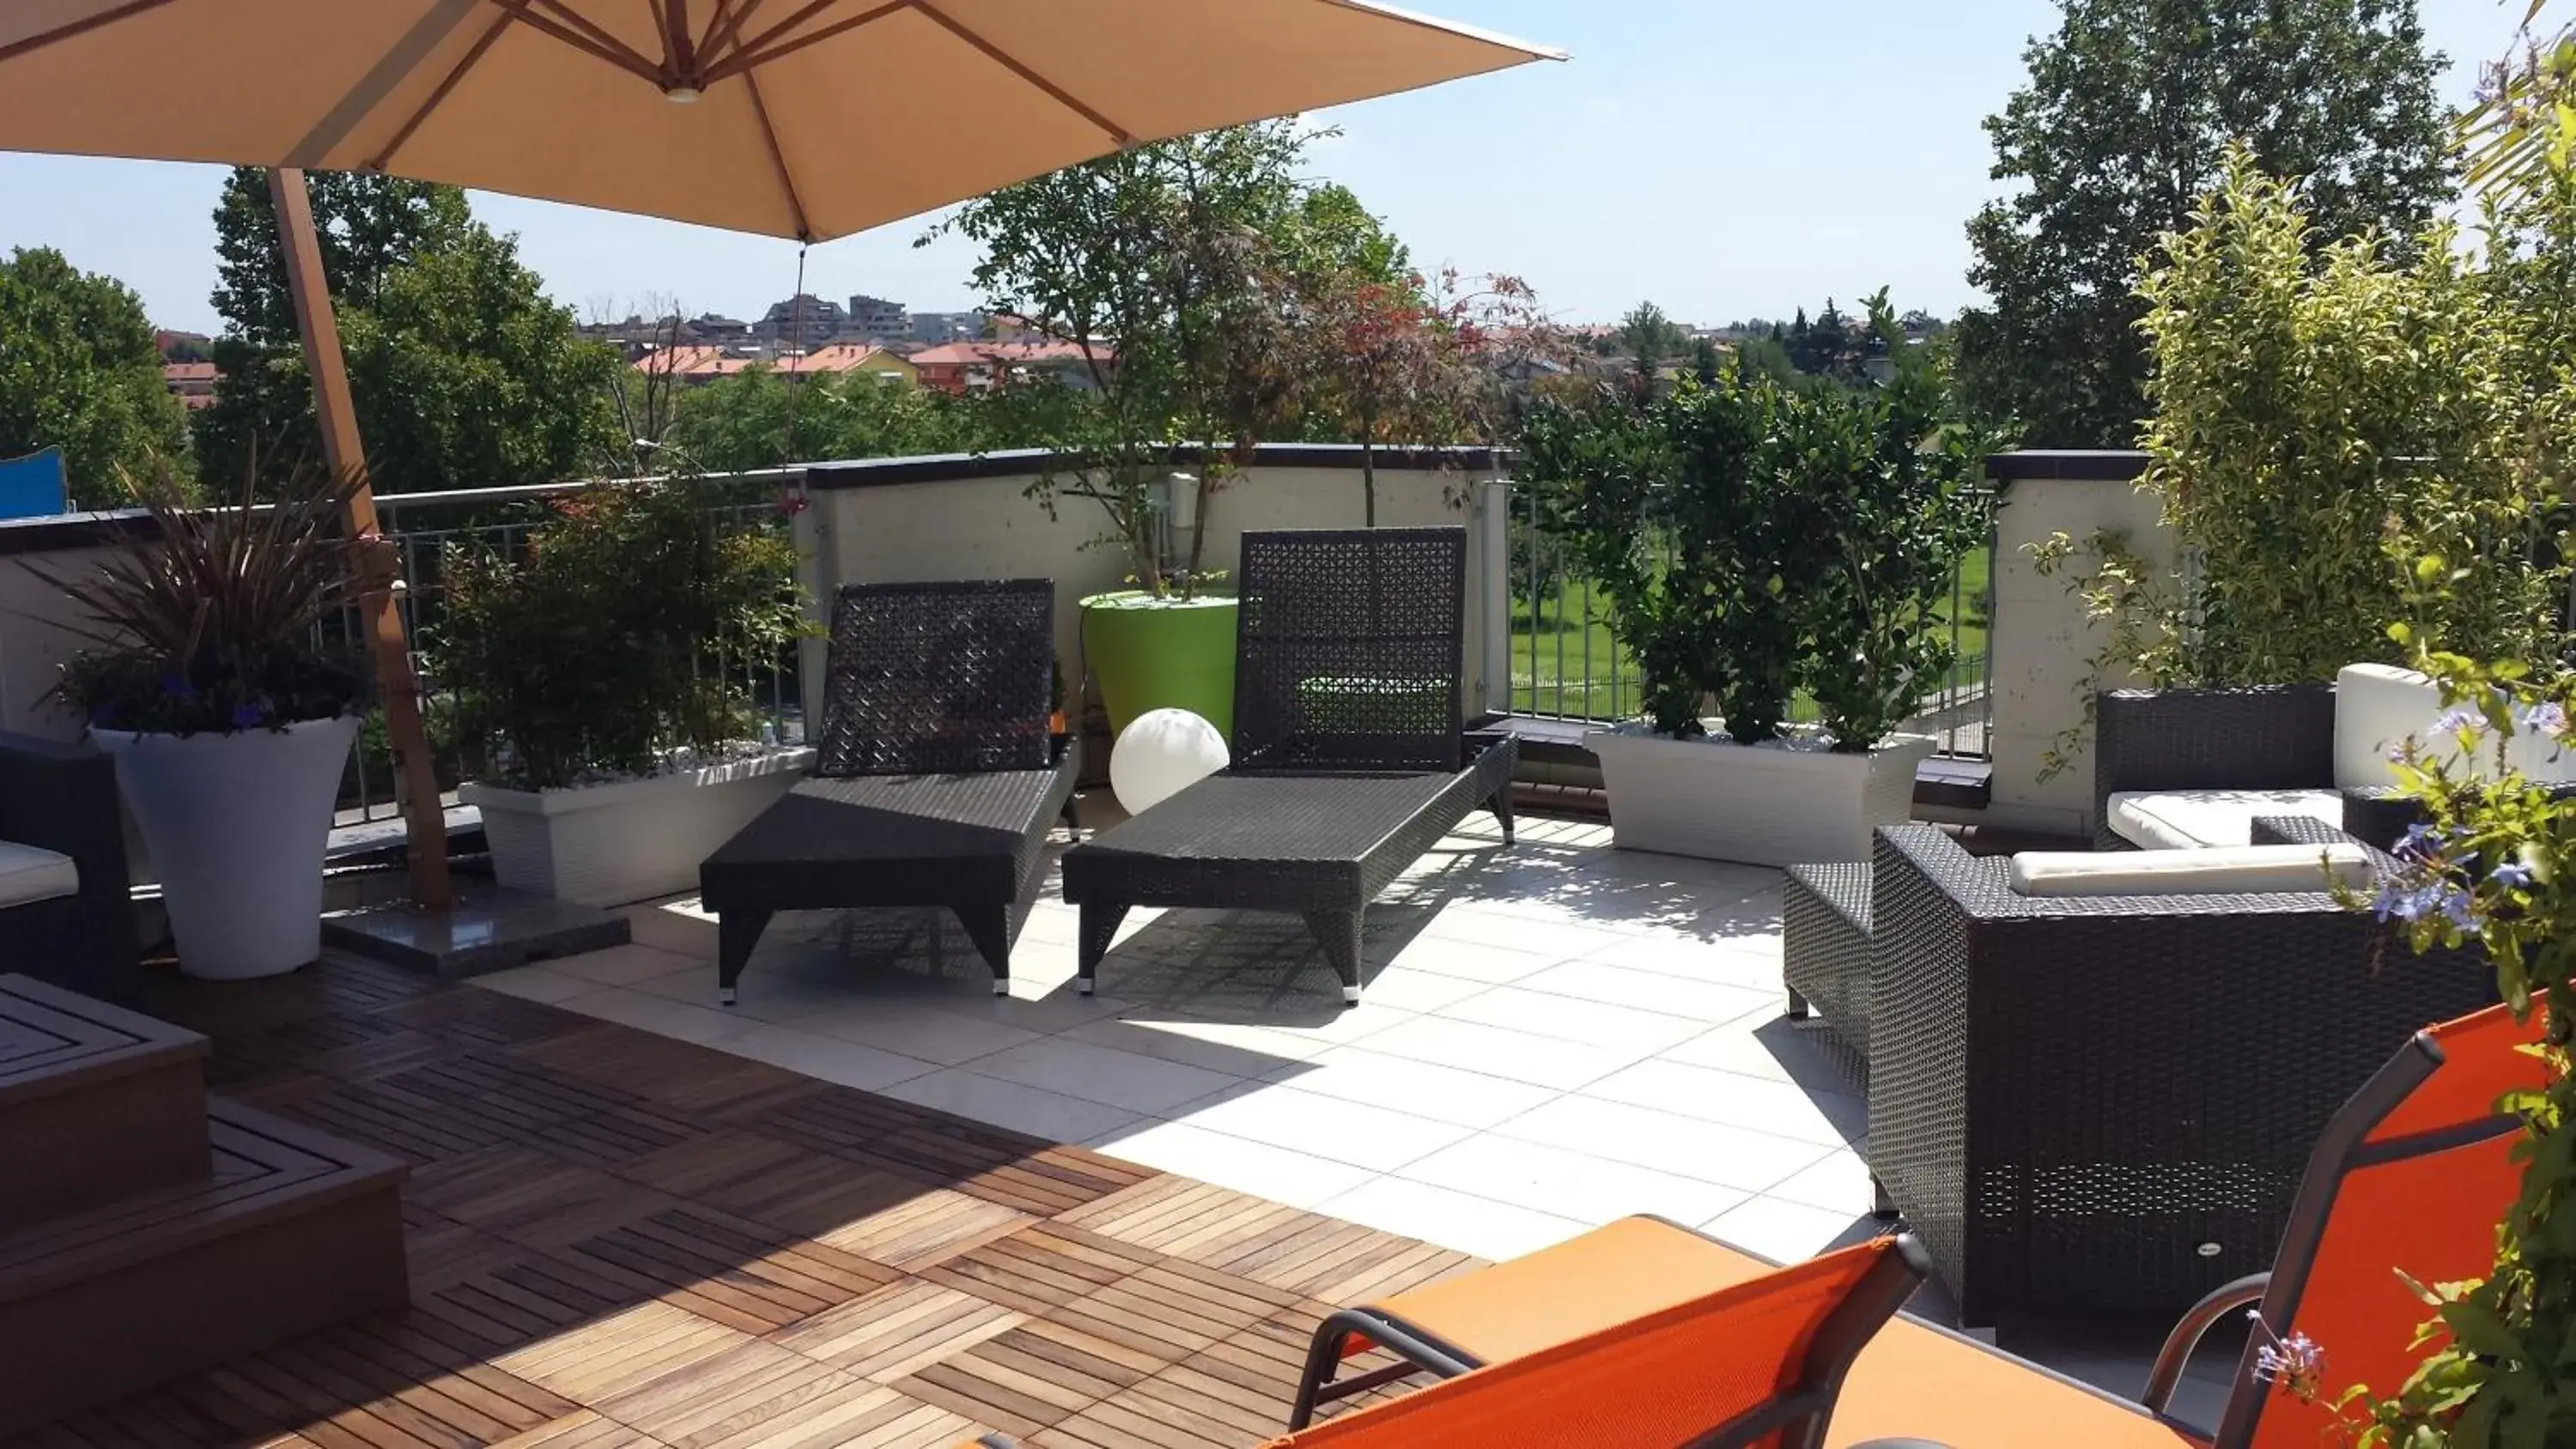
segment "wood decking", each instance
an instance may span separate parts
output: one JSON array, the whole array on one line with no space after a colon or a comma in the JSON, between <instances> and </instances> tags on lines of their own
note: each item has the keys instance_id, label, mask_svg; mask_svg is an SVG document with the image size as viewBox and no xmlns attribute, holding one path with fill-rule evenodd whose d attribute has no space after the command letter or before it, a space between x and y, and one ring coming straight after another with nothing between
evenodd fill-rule
<instances>
[{"instance_id":1,"label":"wood decking","mask_svg":"<svg viewBox=\"0 0 2576 1449\"><path fill-rule=\"evenodd\" d=\"M1280 1431L1308 1334L1328 1306L1449 1276L1473 1260L1424 1245L510 997L337 958L288 979L223 986L167 985L151 1009L214 1038L209 1080L225 1095L403 1157L413 1304L69 1418L10 1443L9 1449L277 1445L308 1449L715 1449L942 1449L999 1429L1038 1449L1249 1447Z\"/></svg>"}]
</instances>

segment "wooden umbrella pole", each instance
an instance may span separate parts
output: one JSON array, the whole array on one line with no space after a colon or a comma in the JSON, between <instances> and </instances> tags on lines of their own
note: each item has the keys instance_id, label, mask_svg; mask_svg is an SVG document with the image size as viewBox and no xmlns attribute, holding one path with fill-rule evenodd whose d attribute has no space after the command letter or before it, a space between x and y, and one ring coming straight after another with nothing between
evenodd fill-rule
<instances>
[{"instance_id":1,"label":"wooden umbrella pole","mask_svg":"<svg viewBox=\"0 0 2576 1449\"><path fill-rule=\"evenodd\" d=\"M452 905L444 814L423 722L420 687L412 665L397 593L401 581L395 546L382 536L322 259L305 178L300 168L271 168L269 184L306 363L311 378L324 460L335 476L359 480L347 506L346 524L354 537L372 541L359 555L358 600L373 660L406 818L408 865L413 901L434 910Z\"/></svg>"}]
</instances>

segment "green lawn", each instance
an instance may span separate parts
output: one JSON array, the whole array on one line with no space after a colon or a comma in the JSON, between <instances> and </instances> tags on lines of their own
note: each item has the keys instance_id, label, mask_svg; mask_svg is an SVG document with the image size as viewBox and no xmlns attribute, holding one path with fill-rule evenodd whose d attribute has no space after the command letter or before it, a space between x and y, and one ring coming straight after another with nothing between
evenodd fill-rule
<instances>
[{"instance_id":1,"label":"green lawn","mask_svg":"<svg viewBox=\"0 0 2576 1449\"><path fill-rule=\"evenodd\" d=\"M1634 715L1640 708L1636 667L1614 643L1583 582L1573 580L1538 602L1535 620L1525 586L1514 591L1509 659L1514 712L1575 718L1615 719ZM1990 550L1981 548L1964 560L1954 598L1964 622L1959 629L1959 661L1953 676L1956 686L1976 683L1985 664L1988 628L1979 603L1987 596L1991 570ZM1793 716L1803 718L1811 712L1803 697L1793 703Z\"/></svg>"}]
</instances>

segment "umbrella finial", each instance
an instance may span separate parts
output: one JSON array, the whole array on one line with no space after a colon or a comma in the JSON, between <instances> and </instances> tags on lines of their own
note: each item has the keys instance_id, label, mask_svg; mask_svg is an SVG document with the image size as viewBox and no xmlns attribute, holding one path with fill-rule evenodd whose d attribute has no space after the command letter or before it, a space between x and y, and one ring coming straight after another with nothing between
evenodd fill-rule
<instances>
[{"instance_id":1,"label":"umbrella finial","mask_svg":"<svg viewBox=\"0 0 2576 1449\"><path fill-rule=\"evenodd\" d=\"M702 92L697 86L686 84L675 84L664 87L663 92L666 99L675 104L692 104L700 99Z\"/></svg>"}]
</instances>

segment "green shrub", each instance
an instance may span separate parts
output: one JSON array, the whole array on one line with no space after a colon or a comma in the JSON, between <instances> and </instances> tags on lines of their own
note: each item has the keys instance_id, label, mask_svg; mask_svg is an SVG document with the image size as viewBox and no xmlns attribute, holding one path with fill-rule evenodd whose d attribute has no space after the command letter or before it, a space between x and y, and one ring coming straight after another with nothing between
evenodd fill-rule
<instances>
[{"instance_id":1,"label":"green shrub","mask_svg":"<svg viewBox=\"0 0 2576 1449\"><path fill-rule=\"evenodd\" d=\"M451 546L443 561L448 591L430 643L437 674L456 688L459 736L483 775L526 788L555 788L603 777L649 773L683 745L704 754L746 738L752 727L750 673L776 662L801 629L795 550L780 523L721 521L708 485L686 479L604 484L550 505L551 513L514 554L489 545Z\"/></svg>"}]
</instances>

